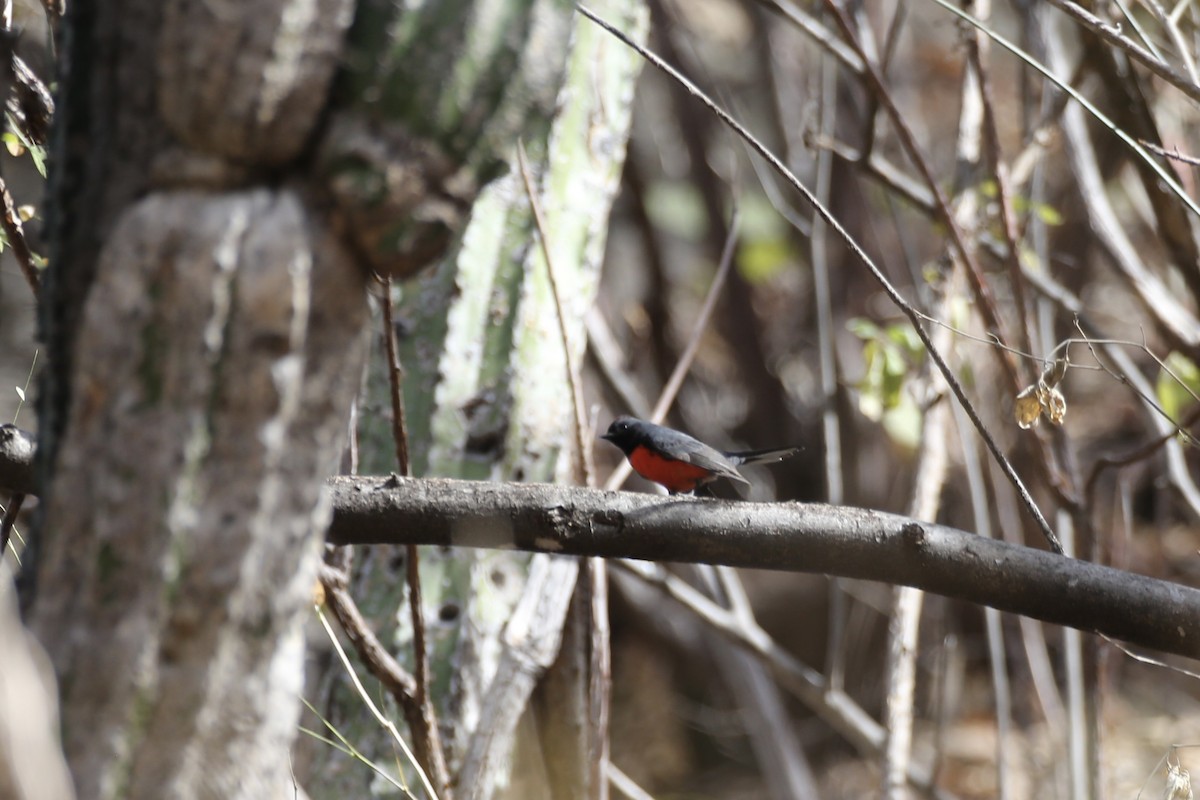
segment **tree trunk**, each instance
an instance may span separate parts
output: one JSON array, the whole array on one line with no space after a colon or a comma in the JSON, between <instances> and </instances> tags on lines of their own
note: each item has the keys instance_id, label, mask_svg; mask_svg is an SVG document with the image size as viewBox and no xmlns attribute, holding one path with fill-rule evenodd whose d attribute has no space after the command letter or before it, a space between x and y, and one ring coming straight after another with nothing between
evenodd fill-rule
<instances>
[{"instance_id":1,"label":"tree trunk","mask_svg":"<svg viewBox=\"0 0 1200 800\"><path fill-rule=\"evenodd\" d=\"M341 453L345 413L359 378L365 316L364 276L330 230L297 169L292 180L266 179L262 166L293 163L313 128L337 64L334 54L348 20L348 2L322 0L303 18L304 3L270 2L227 6L219 17L204 2L72 4L57 142L55 241L45 321L52 359L42 407L50 444L43 451L47 492L34 626L52 657L61 685L64 747L80 797L291 797L288 754L295 733L303 656L302 622L311 597L317 547L329 514L319 486ZM278 54L286 36L297 46L282 60Z\"/></svg>"},{"instance_id":2,"label":"tree trunk","mask_svg":"<svg viewBox=\"0 0 1200 800\"><path fill-rule=\"evenodd\" d=\"M485 187L470 211L470 222L436 270L399 285L396 294L410 450L415 474L489 480L570 481L574 433L566 361L544 259L515 155L508 151L507 174ZM434 699L445 727L451 767L460 771L456 797L490 797L509 779L514 738L538 726L516 724L542 671L556 655L576 570L575 563L536 564L523 554L427 550L421 549L421 576ZM610 206L619 180L639 58L563 3L509 3L511 20L498 51L520 44L508 97L527 84L546 91L544 59L555 57L565 69L548 96L522 119L517 133L524 141L547 226L574 365L578 369L586 342L583 317L595 298ZM402 567L382 553L361 556L353 588L360 605L398 659L410 667L412 633ZM362 710L362 699L343 682L335 663L320 688L321 713L381 768L392 769L394 743ZM376 358L361 411L362 471L384 475L395 468L387 398L387 379ZM320 743L309 742L297 762L315 796L339 796L363 785L365 768ZM646 17L635 0L604 0L597 9L639 37L645 36ZM489 48L477 42L438 74L494 75L469 64ZM451 42L473 42L457 30L469 14L455 21ZM439 40L428 27L412 47ZM563 50L552 56L546 46L549 31ZM528 621L533 630L517 632L513 617ZM496 110L496 125L508 124L503 103ZM531 673L527 659L533 653L543 660ZM532 602L542 590L557 603ZM541 591L527 582L536 574ZM378 55L363 63L386 62Z\"/></svg>"},{"instance_id":3,"label":"tree trunk","mask_svg":"<svg viewBox=\"0 0 1200 800\"><path fill-rule=\"evenodd\" d=\"M49 228L52 243L42 319L51 362L43 384L40 461L44 500L33 624L60 677L65 752L81 797L293 797L290 768L304 658L301 628L313 583L316 550L329 517L322 480L336 469L351 398L359 385L367 321L364 268L405 276L438 258L461 228L477 193L500 172L519 135L544 162L549 121L559 97L574 17L570 4L556 0L463 0L403 9L388 0L264 0L240 3L121 1L71 5L65 24L60 118L56 121ZM589 136L595 167L583 225L556 217L572 318L589 305L627 124L632 60L614 48L608 78L576 76L589 95L571 109L616 109L610 120L576 116L561 132L563 154ZM531 411L507 429L510 470L551 478L569 428L552 393L565 376L561 345L544 342L548 305L544 265L533 254L528 218L519 219L504 238L529 278L515 283L509 341L518 362L538 361L547 379L528 383L528 402L554 418L542 424ZM502 217L524 203L511 181L496 210ZM582 351L582 330L572 325L572 349ZM565 193L563 172L547 198Z\"/></svg>"}]
</instances>

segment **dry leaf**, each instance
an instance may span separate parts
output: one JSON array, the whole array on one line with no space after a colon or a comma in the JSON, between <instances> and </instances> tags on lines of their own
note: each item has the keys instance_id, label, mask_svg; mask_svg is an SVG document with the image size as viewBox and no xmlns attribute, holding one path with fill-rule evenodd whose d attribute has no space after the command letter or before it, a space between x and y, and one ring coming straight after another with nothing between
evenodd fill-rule
<instances>
[{"instance_id":1,"label":"dry leaf","mask_svg":"<svg viewBox=\"0 0 1200 800\"><path fill-rule=\"evenodd\" d=\"M1164 800L1193 800L1193 792L1191 787L1189 771L1176 764L1168 763L1167 772L1167 784L1163 796Z\"/></svg>"},{"instance_id":2,"label":"dry leaf","mask_svg":"<svg viewBox=\"0 0 1200 800\"><path fill-rule=\"evenodd\" d=\"M1065 398L1057 388L1052 388L1040 383L1037 394L1042 410L1052 424L1057 425L1062 425L1064 420L1067 408Z\"/></svg>"},{"instance_id":3,"label":"dry leaf","mask_svg":"<svg viewBox=\"0 0 1200 800\"><path fill-rule=\"evenodd\" d=\"M1057 386L1066 374L1068 363L1065 359L1057 359L1043 371L1037 382L1028 386L1017 395L1014 404L1014 416L1017 423L1023 430L1037 426L1043 413L1055 425L1061 425L1065 418L1067 407L1064 395L1058 390Z\"/></svg>"},{"instance_id":4,"label":"dry leaf","mask_svg":"<svg viewBox=\"0 0 1200 800\"><path fill-rule=\"evenodd\" d=\"M1040 420L1041 404L1037 394L1037 389L1036 385L1029 385L1015 398L1014 409L1014 416L1020 428L1027 429L1036 426Z\"/></svg>"}]
</instances>

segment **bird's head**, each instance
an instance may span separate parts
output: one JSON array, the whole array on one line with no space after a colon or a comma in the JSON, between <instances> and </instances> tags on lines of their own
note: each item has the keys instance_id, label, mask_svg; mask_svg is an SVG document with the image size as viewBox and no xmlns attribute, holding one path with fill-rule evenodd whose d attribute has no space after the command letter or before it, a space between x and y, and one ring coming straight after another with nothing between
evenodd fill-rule
<instances>
[{"instance_id":1,"label":"bird's head","mask_svg":"<svg viewBox=\"0 0 1200 800\"><path fill-rule=\"evenodd\" d=\"M620 416L613 421L606 432L601 438L614 444L628 454L637 444L640 438L640 421L635 418L627 416Z\"/></svg>"}]
</instances>

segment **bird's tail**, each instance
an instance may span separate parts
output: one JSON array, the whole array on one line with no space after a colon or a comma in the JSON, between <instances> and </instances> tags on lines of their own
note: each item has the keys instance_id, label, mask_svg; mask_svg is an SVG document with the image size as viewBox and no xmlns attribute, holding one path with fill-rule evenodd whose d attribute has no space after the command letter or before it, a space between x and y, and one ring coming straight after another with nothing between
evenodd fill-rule
<instances>
[{"instance_id":1,"label":"bird's tail","mask_svg":"<svg viewBox=\"0 0 1200 800\"><path fill-rule=\"evenodd\" d=\"M726 456L738 465L765 463L780 461L793 456L802 449L798 447L790 447L788 448L781 448L758 450L727 452Z\"/></svg>"}]
</instances>

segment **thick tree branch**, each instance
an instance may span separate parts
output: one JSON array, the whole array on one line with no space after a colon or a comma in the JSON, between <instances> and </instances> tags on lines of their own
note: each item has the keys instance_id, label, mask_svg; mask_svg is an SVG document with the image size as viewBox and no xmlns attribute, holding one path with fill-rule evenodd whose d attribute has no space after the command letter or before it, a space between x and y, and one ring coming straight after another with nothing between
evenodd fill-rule
<instances>
[{"instance_id":1,"label":"thick tree branch","mask_svg":"<svg viewBox=\"0 0 1200 800\"><path fill-rule=\"evenodd\" d=\"M1108 636L1169 653L1200 659L1200 590L914 520L882 512L817 504L772 504L677 498L539 484L511 484L431 479L340 477L331 480L335 508L327 540L336 544L424 544L504 548L574 555L717 564L826 574L914 586L942 595ZM8 425L0 429L0 488L34 493L29 435ZM24 442L14 459L12 441Z\"/></svg>"},{"instance_id":2,"label":"thick tree branch","mask_svg":"<svg viewBox=\"0 0 1200 800\"><path fill-rule=\"evenodd\" d=\"M386 478L333 478L335 512L328 537L333 544L424 544L517 549L562 554L705 563L829 574L905 585L1058 624L1101 633L1143 646L1194 658L1200 657L1200 590L881 512L820 504L735 502L608 492L564 486Z\"/></svg>"}]
</instances>

